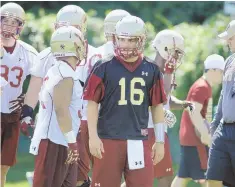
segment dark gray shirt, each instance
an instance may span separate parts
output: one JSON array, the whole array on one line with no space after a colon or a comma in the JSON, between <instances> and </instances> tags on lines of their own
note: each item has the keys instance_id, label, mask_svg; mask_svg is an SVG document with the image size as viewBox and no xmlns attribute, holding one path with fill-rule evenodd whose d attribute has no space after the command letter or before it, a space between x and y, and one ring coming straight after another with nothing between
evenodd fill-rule
<instances>
[{"instance_id":1,"label":"dark gray shirt","mask_svg":"<svg viewBox=\"0 0 235 187\"><path fill-rule=\"evenodd\" d=\"M212 126L218 126L221 120L221 118L224 122L229 123L235 122L235 54L234 54L227 58L225 68L223 79L223 82L221 94L219 99L218 106L215 116L212 123Z\"/></svg>"}]
</instances>

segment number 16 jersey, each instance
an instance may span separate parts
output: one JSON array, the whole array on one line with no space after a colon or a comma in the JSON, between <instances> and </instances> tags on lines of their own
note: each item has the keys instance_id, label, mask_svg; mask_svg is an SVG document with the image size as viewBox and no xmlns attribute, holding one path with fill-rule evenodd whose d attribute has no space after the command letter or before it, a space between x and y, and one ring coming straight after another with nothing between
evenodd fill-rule
<instances>
[{"instance_id":1,"label":"number 16 jersey","mask_svg":"<svg viewBox=\"0 0 235 187\"><path fill-rule=\"evenodd\" d=\"M166 101L166 97L163 85L162 75L157 65L153 63L147 58L141 58L133 65L124 62L116 57L111 57L111 59L105 60L101 63L97 62L97 64L89 78L84 91L84 99L94 101L100 104L100 109L97 127L99 138L116 139L129 139L138 140L147 139L147 130L149 115L148 106L155 106Z\"/></svg>"}]
</instances>

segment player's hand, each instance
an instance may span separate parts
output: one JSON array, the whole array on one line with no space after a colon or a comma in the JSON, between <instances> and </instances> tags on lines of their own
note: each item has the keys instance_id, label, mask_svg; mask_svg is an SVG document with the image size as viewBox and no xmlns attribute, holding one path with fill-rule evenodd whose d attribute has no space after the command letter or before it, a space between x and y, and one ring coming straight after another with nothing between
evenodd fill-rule
<instances>
[{"instance_id":1,"label":"player's hand","mask_svg":"<svg viewBox=\"0 0 235 187\"><path fill-rule=\"evenodd\" d=\"M189 111L192 112L194 111L195 107L195 106L192 102L188 101L183 101L182 107L183 109L187 109L187 107Z\"/></svg>"},{"instance_id":2,"label":"player's hand","mask_svg":"<svg viewBox=\"0 0 235 187\"><path fill-rule=\"evenodd\" d=\"M152 148L152 154L153 164L155 165L161 161L164 157L165 151L164 147L164 143L155 142Z\"/></svg>"},{"instance_id":3,"label":"player's hand","mask_svg":"<svg viewBox=\"0 0 235 187\"><path fill-rule=\"evenodd\" d=\"M24 118L20 121L20 125L21 133L26 136L30 138L31 138L29 131L29 129L33 129L35 128L34 123L31 117L28 117L30 116Z\"/></svg>"},{"instance_id":4,"label":"player's hand","mask_svg":"<svg viewBox=\"0 0 235 187\"><path fill-rule=\"evenodd\" d=\"M33 116L33 108L27 105L23 105L20 118L21 122L20 120L21 127L20 125L21 131L25 136L26 136L30 138L31 138L29 131L30 128L33 128L34 130L35 125L34 127Z\"/></svg>"},{"instance_id":5,"label":"player's hand","mask_svg":"<svg viewBox=\"0 0 235 187\"><path fill-rule=\"evenodd\" d=\"M79 155L78 146L76 142L74 143L68 143L68 155L65 163L68 164L73 164L75 163L76 165L79 159Z\"/></svg>"},{"instance_id":6,"label":"player's hand","mask_svg":"<svg viewBox=\"0 0 235 187\"><path fill-rule=\"evenodd\" d=\"M21 94L16 100L13 100L9 102L10 107L9 108L10 112L12 112L18 109L21 109L23 105L25 96L25 94Z\"/></svg>"},{"instance_id":7,"label":"player's hand","mask_svg":"<svg viewBox=\"0 0 235 187\"><path fill-rule=\"evenodd\" d=\"M90 153L94 156L100 159L102 159L102 153L104 153L104 149L103 144L101 140L98 136L94 137L90 137L89 139L89 143Z\"/></svg>"}]
</instances>

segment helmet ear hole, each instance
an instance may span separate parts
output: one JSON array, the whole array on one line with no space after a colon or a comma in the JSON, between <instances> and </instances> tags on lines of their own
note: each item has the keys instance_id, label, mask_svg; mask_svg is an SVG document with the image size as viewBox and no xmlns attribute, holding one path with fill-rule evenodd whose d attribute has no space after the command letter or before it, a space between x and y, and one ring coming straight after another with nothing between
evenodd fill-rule
<instances>
[{"instance_id":1,"label":"helmet ear hole","mask_svg":"<svg viewBox=\"0 0 235 187\"><path fill-rule=\"evenodd\" d=\"M163 49L166 51L168 51L168 48L166 47Z\"/></svg>"}]
</instances>

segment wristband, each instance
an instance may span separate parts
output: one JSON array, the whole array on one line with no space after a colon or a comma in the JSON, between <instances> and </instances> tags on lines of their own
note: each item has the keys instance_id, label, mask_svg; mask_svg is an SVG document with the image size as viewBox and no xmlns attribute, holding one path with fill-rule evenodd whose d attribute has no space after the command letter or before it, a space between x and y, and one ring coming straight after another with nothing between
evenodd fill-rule
<instances>
[{"instance_id":1,"label":"wristband","mask_svg":"<svg viewBox=\"0 0 235 187\"><path fill-rule=\"evenodd\" d=\"M154 124L155 141L159 143L164 143L165 141L165 128L166 128L164 123L156 123L158 124Z\"/></svg>"},{"instance_id":2,"label":"wristband","mask_svg":"<svg viewBox=\"0 0 235 187\"><path fill-rule=\"evenodd\" d=\"M65 138L68 144L69 143L76 143L76 137L73 131L68 131L70 132L64 133Z\"/></svg>"}]
</instances>

